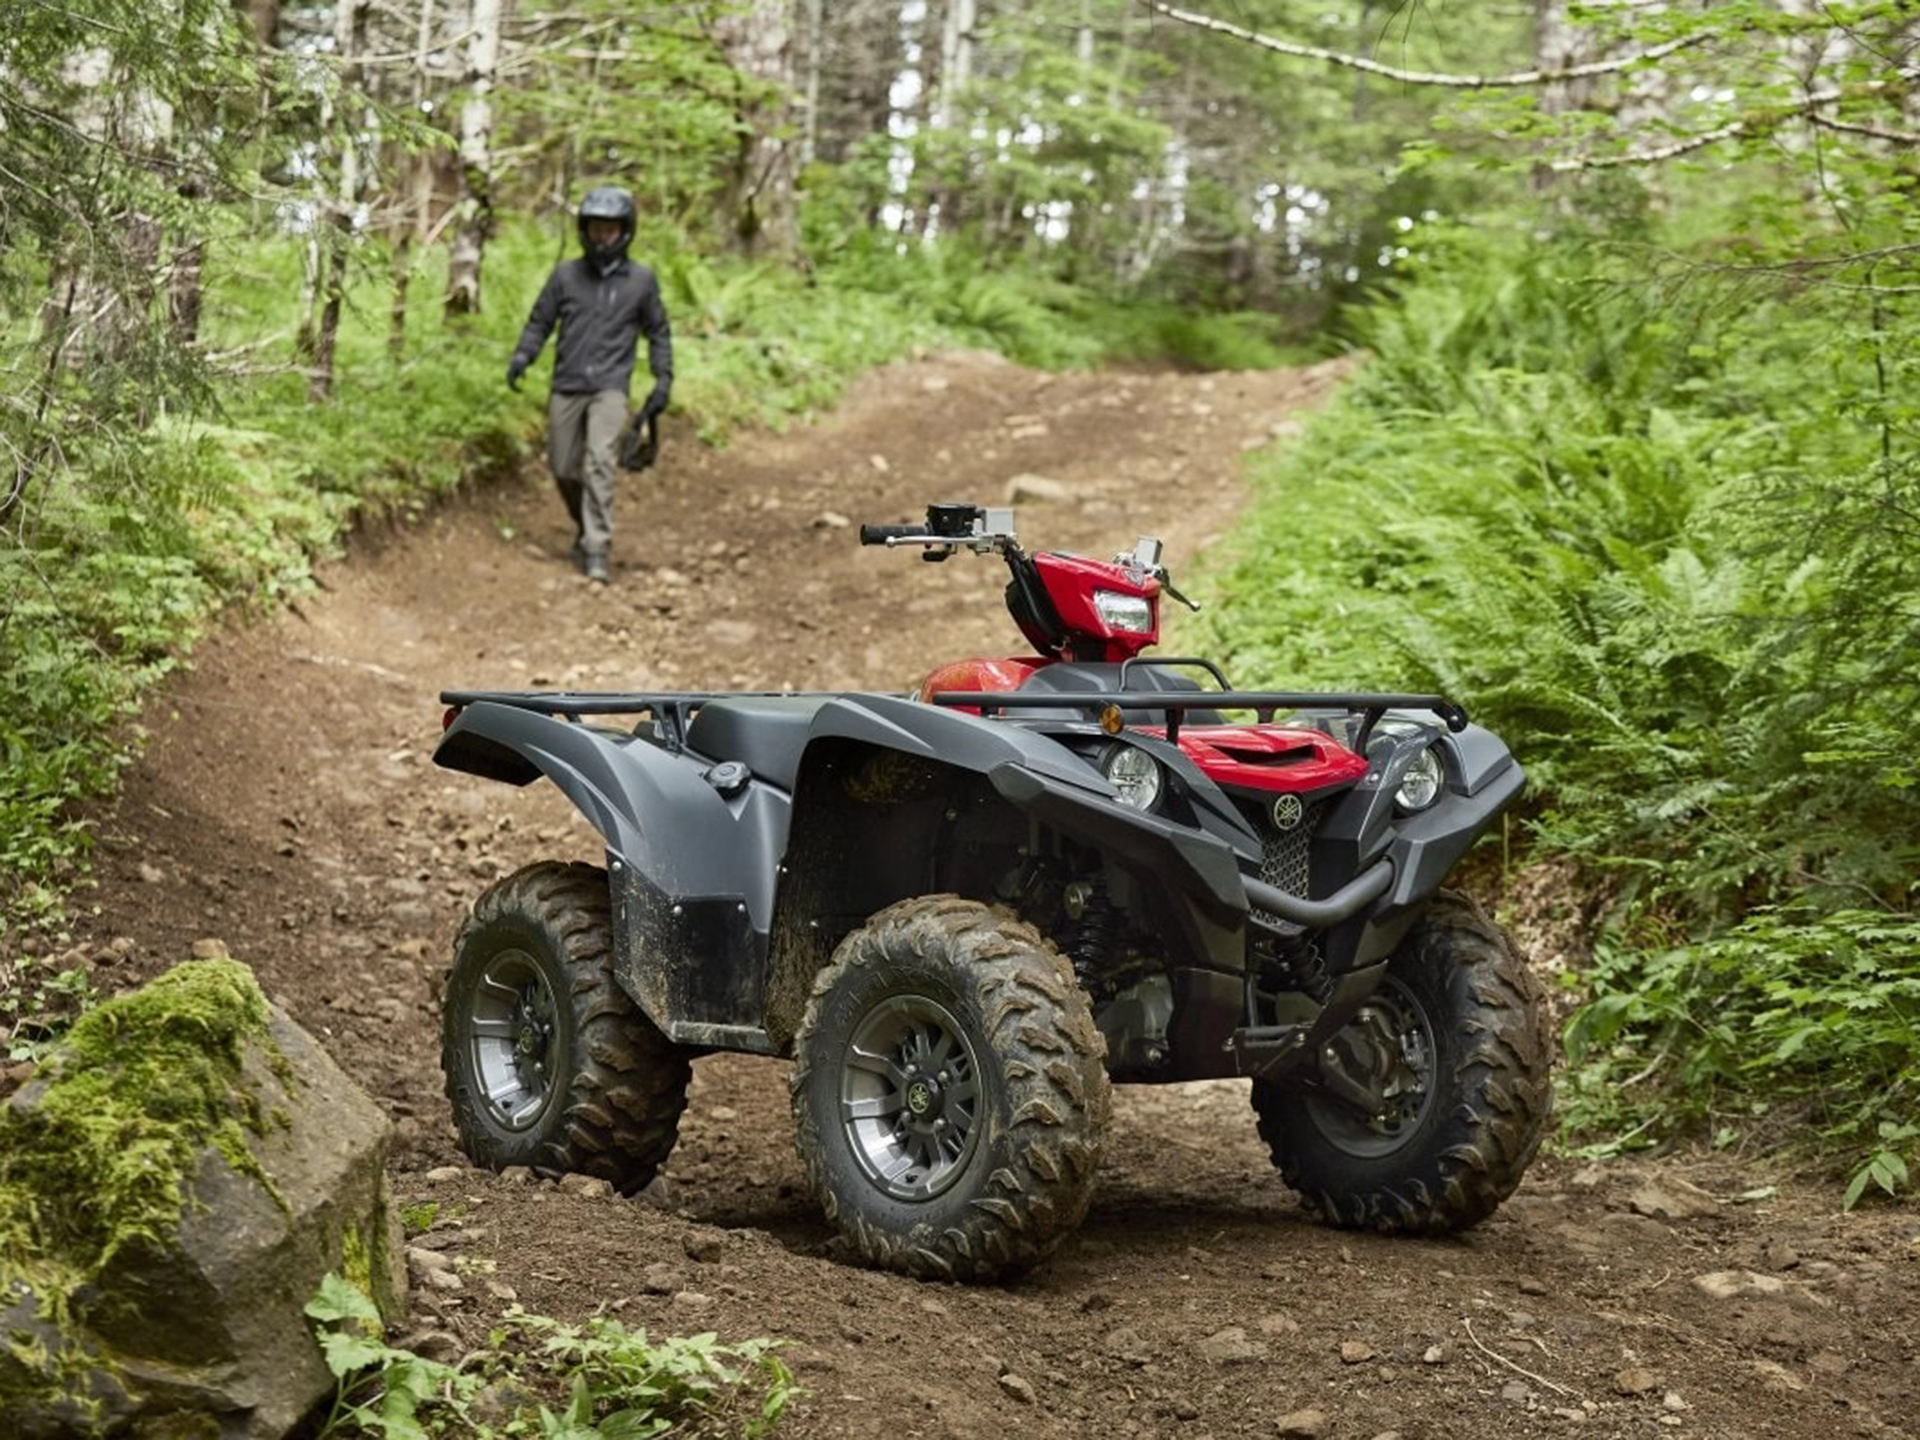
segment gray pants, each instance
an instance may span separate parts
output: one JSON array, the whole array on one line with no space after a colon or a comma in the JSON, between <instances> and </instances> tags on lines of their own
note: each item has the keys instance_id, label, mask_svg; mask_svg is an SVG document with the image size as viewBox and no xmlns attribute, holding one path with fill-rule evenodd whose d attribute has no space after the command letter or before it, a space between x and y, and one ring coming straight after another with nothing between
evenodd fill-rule
<instances>
[{"instance_id":1,"label":"gray pants","mask_svg":"<svg viewBox=\"0 0 1920 1440\"><path fill-rule=\"evenodd\" d=\"M586 555L604 556L611 548L618 440L627 420L627 394L620 390L604 390L586 393L552 394L549 406L549 462L557 485L576 526L578 546Z\"/></svg>"}]
</instances>

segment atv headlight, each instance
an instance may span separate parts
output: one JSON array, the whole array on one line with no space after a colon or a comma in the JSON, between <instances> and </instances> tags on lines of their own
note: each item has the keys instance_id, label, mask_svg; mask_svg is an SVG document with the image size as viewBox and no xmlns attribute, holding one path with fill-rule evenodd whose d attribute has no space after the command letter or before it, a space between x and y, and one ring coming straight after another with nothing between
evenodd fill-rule
<instances>
[{"instance_id":1,"label":"atv headlight","mask_svg":"<svg viewBox=\"0 0 1920 1440\"><path fill-rule=\"evenodd\" d=\"M1121 803L1141 811L1151 810L1159 797L1162 788L1161 765L1150 755L1133 745L1119 744L1109 749L1099 764L1103 775L1116 789Z\"/></svg>"},{"instance_id":2,"label":"atv headlight","mask_svg":"<svg viewBox=\"0 0 1920 1440\"><path fill-rule=\"evenodd\" d=\"M1444 782L1444 771L1436 749L1430 745L1408 766L1395 793L1396 803L1405 811L1418 812L1430 807L1440 795Z\"/></svg>"},{"instance_id":3,"label":"atv headlight","mask_svg":"<svg viewBox=\"0 0 1920 1440\"><path fill-rule=\"evenodd\" d=\"M1114 630L1135 633L1150 633L1154 628L1152 603L1146 598L1109 590L1095 589L1093 594L1094 605L1101 620Z\"/></svg>"}]
</instances>

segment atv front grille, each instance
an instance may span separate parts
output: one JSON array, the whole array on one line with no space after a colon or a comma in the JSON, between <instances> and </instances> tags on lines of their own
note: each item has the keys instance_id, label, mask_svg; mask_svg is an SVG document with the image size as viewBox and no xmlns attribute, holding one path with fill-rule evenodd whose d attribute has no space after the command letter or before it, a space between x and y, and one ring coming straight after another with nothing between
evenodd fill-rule
<instances>
[{"instance_id":1,"label":"atv front grille","mask_svg":"<svg viewBox=\"0 0 1920 1440\"><path fill-rule=\"evenodd\" d=\"M1270 815L1262 815L1259 829L1264 843L1260 879L1289 894L1305 898L1309 892L1310 844L1324 813L1324 802L1310 801L1305 806L1300 819L1291 829L1282 829L1274 823ZM1254 914L1271 923L1293 926L1269 912L1256 910Z\"/></svg>"}]
</instances>

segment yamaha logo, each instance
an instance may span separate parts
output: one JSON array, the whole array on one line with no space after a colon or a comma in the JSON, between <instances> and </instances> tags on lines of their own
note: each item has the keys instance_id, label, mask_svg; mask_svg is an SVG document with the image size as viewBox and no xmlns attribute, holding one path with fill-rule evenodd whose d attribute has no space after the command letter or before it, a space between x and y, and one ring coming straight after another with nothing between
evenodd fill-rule
<instances>
[{"instance_id":1,"label":"yamaha logo","mask_svg":"<svg viewBox=\"0 0 1920 1440\"><path fill-rule=\"evenodd\" d=\"M1301 823L1304 813L1304 808L1299 798L1291 794L1282 794L1273 802L1272 812L1273 823L1282 831L1291 831Z\"/></svg>"}]
</instances>

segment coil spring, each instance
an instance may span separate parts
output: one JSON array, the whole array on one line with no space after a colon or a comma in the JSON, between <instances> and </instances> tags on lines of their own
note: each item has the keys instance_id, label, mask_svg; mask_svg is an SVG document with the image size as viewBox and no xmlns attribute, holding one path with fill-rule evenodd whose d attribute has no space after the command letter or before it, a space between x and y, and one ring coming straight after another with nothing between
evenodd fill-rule
<instances>
[{"instance_id":1,"label":"coil spring","mask_svg":"<svg viewBox=\"0 0 1920 1440\"><path fill-rule=\"evenodd\" d=\"M1075 972L1084 985L1111 972L1118 964L1118 943L1121 937L1122 917L1109 901L1104 876L1080 883L1086 887L1083 912L1074 929L1068 953Z\"/></svg>"}]
</instances>

